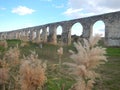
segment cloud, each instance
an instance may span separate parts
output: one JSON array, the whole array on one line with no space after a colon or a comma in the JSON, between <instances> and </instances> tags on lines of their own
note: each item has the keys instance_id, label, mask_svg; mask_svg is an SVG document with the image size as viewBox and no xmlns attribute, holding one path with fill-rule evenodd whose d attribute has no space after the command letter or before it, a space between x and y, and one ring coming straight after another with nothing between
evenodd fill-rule
<instances>
[{"instance_id":1,"label":"cloud","mask_svg":"<svg viewBox=\"0 0 120 90\"><path fill-rule=\"evenodd\" d=\"M6 8L2 7L0 7L0 10L6 10Z\"/></svg>"},{"instance_id":2,"label":"cloud","mask_svg":"<svg viewBox=\"0 0 120 90\"><path fill-rule=\"evenodd\" d=\"M120 0L110 0L109 2L106 0L102 0L97 4L100 6L106 7L112 9L120 9Z\"/></svg>"},{"instance_id":3,"label":"cloud","mask_svg":"<svg viewBox=\"0 0 120 90\"><path fill-rule=\"evenodd\" d=\"M53 5L55 4L51 5L56 8L64 8L64 4L58 5Z\"/></svg>"},{"instance_id":4,"label":"cloud","mask_svg":"<svg viewBox=\"0 0 120 90\"><path fill-rule=\"evenodd\" d=\"M79 13L79 12L83 10L81 9L68 8L63 14L65 14L69 16L73 14Z\"/></svg>"},{"instance_id":5,"label":"cloud","mask_svg":"<svg viewBox=\"0 0 120 90\"><path fill-rule=\"evenodd\" d=\"M67 16L73 17L77 18L75 17L84 17L94 15L105 13L111 12L118 11L120 10L120 4L119 6L120 0L108 0L110 1L106 0L96 0L98 1L94 0L68 0L68 5L67 9L63 14ZM69 12L69 13L66 12L70 11Z\"/></svg>"},{"instance_id":6,"label":"cloud","mask_svg":"<svg viewBox=\"0 0 120 90\"><path fill-rule=\"evenodd\" d=\"M36 11L25 6L19 6L15 8L12 10L12 13L15 13L19 15L24 15L31 14Z\"/></svg>"}]
</instances>

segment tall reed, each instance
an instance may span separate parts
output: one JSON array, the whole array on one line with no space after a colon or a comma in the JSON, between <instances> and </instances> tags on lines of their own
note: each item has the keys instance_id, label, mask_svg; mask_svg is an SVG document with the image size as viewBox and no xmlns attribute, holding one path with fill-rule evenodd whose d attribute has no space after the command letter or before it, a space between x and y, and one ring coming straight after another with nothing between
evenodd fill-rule
<instances>
[{"instance_id":1,"label":"tall reed","mask_svg":"<svg viewBox=\"0 0 120 90\"><path fill-rule=\"evenodd\" d=\"M95 84L95 79L100 76L95 70L96 69L97 69L100 64L104 64L106 60L106 55L105 57L106 51L106 49L102 47L97 45L99 40L100 40L100 35L96 35L95 37L90 37L89 40L85 39L83 39L83 42L80 42L74 43L75 49L76 47L77 52L71 50L69 51L73 54L69 57L71 57L73 61L73 63L63 63L69 66L69 70L70 74L74 75L76 80L76 82L72 87L70 90L92 90L93 86L94 82Z\"/></svg>"},{"instance_id":2,"label":"tall reed","mask_svg":"<svg viewBox=\"0 0 120 90\"><path fill-rule=\"evenodd\" d=\"M32 54L27 57L24 57L22 64L21 62L20 71L20 76L21 90L37 90L37 88L38 88L44 85L44 84L46 80L45 72L46 68L46 63L42 63L42 61L38 59L38 55L34 52L32 52Z\"/></svg>"}]
</instances>

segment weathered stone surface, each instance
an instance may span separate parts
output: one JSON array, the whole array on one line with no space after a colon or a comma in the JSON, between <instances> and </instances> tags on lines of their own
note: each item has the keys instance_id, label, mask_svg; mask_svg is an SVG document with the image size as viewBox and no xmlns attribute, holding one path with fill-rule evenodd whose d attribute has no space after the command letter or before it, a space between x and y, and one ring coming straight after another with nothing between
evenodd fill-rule
<instances>
[{"instance_id":1,"label":"weathered stone surface","mask_svg":"<svg viewBox=\"0 0 120 90\"><path fill-rule=\"evenodd\" d=\"M94 16L83 18L76 19L72 20L58 22L46 24L45 25L41 25L33 27L23 28L24 29L15 30L7 32L0 32L0 40L9 39L21 39L22 37L26 37L27 40L39 42L39 43L42 42L46 43L48 42L53 44L57 44L57 36L56 31L58 26L61 26L62 28L62 33L61 37L62 43L67 45L71 44L71 29L74 24L78 22L81 23L82 27L83 27L83 31L81 37L84 38L88 38L92 35L92 31L94 23L97 21L102 20L105 24L105 45L108 46L120 46L120 11L118 12L114 12L100 15ZM49 27L49 34L48 36L47 27ZM42 33L39 32L42 30ZM36 36L33 34L36 33Z\"/></svg>"}]
</instances>

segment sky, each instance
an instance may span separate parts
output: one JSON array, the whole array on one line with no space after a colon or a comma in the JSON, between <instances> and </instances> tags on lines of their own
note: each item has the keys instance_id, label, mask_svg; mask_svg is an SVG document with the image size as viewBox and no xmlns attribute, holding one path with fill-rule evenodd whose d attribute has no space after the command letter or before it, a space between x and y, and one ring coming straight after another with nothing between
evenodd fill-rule
<instances>
[{"instance_id":1,"label":"sky","mask_svg":"<svg viewBox=\"0 0 120 90\"><path fill-rule=\"evenodd\" d=\"M49 23L62 21L69 20L73 19L86 17L106 13L118 11L120 10L120 0L82 0L0 0L0 32L7 31L8 31L29 27L46 24ZM104 34L104 23L100 21L96 24L95 29L98 29L93 33L100 33ZM80 25L75 25L77 26L73 26L77 29L82 28ZM78 31L72 31L72 34L74 34ZM81 30L80 33L82 32Z\"/></svg>"}]
</instances>

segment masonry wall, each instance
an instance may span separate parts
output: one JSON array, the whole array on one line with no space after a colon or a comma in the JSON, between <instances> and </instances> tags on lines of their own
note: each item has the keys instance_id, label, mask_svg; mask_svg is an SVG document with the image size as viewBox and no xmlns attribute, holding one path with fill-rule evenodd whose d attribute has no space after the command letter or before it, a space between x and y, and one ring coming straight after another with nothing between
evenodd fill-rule
<instances>
[{"instance_id":1,"label":"masonry wall","mask_svg":"<svg viewBox=\"0 0 120 90\"><path fill-rule=\"evenodd\" d=\"M94 23L100 20L102 20L105 24L105 45L108 46L120 46L120 11L118 12L116 12L104 14L90 17L82 18L66 21L51 23L43 25L32 27L25 28L17 30L13 30L8 32L0 32L0 40L11 39L19 39L27 41L33 41L39 43L48 43L57 44L57 27L60 26L62 27L61 42L61 44L67 45L71 44L71 29L74 24L78 22L81 23L82 27L83 27L83 31L81 37L84 38L88 38L92 35L93 27Z\"/></svg>"}]
</instances>

